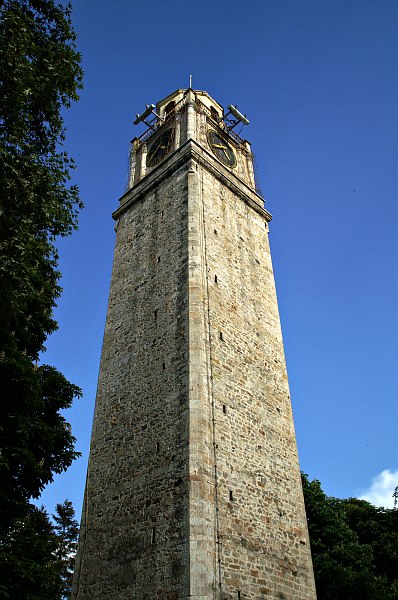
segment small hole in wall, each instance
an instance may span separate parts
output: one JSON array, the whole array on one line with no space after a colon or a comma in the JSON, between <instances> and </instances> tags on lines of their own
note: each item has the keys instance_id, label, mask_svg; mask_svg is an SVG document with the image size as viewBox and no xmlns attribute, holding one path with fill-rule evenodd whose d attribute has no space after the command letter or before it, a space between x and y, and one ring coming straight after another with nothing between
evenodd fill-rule
<instances>
[{"instance_id":1,"label":"small hole in wall","mask_svg":"<svg viewBox=\"0 0 398 600\"><path fill-rule=\"evenodd\" d=\"M241 600L241 593L239 590L237 593L238 600Z\"/></svg>"},{"instance_id":2,"label":"small hole in wall","mask_svg":"<svg viewBox=\"0 0 398 600\"><path fill-rule=\"evenodd\" d=\"M214 280L216 284L218 281L217 275L215 275Z\"/></svg>"},{"instance_id":3,"label":"small hole in wall","mask_svg":"<svg viewBox=\"0 0 398 600\"><path fill-rule=\"evenodd\" d=\"M158 317L158 309L156 309L153 311L154 317L155 321Z\"/></svg>"},{"instance_id":4,"label":"small hole in wall","mask_svg":"<svg viewBox=\"0 0 398 600\"><path fill-rule=\"evenodd\" d=\"M233 501L234 499L233 495L233 491L231 489L229 492L229 497L230 501Z\"/></svg>"},{"instance_id":5,"label":"small hole in wall","mask_svg":"<svg viewBox=\"0 0 398 600\"><path fill-rule=\"evenodd\" d=\"M152 545L155 544L156 538L156 534L155 527L152 527L151 534L151 543Z\"/></svg>"},{"instance_id":6,"label":"small hole in wall","mask_svg":"<svg viewBox=\"0 0 398 600\"><path fill-rule=\"evenodd\" d=\"M159 453L160 451L160 443L158 442L156 442L156 452Z\"/></svg>"},{"instance_id":7,"label":"small hole in wall","mask_svg":"<svg viewBox=\"0 0 398 600\"><path fill-rule=\"evenodd\" d=\"M164 215L164 211L161 211L161 217L163 220Z\"/></svg>"},{"instance_id":8,"label":"small hole in wall","mask_svg":"<svg viewBox=\"0 0 398 600\"><path fill-rule=\"evenodd\" d=\"M166 365L164 361L162 364L162 370L165 371L166 367Z\"/></svg>"},{"instance_id":9,"label":"small hole in wall","mask_svg":"<svg viewBox=\"0 0 398 600\"><path fill-rule=\"evenodd\" d=\"M157 256L157 263L160 263L160 256Z\"/></svg>"},{"instance_id":10,"label":"small hole in wall","mask_svg":"<svg viewBox=\"0 0 398 600\"><path fill-rule=\"evenodd\" d=\"M216 229L214 229L214 234L217 235L218 233Z\"/></svg>"},{"instance_id":11,"label":"small hole in wall","mask_svg":"<svg viewBox=\"0 0 398 600\"><path fill-rule=\"evenodd\" d=\"M226 406L224 403L223 408L223 413L226 414Z\"/></svg>"},{"instance_id":12,"label":"small hole in wall","mask_svg":"<svg viewBox=\"0 0 398 600\"><path fill-rule=\"evenodd\" d=\"M223 332L222 333L220 330L219 335L220 340L224 341Z\"/></svg>"}]
</instances>

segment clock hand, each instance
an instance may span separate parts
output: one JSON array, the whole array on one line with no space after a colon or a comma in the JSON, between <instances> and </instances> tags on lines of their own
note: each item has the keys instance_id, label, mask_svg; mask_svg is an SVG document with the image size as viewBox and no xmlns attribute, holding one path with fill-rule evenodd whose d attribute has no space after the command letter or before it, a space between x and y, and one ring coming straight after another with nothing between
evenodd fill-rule
<instances>
[{"instance_id":1,"label":"clock hand","mask_svg":"<svg viewBox=\"0 0 398 600\"><path fill-rule=\"evenodd\" d=\"M222 149L227 160L230 160L230 156L228 152L227 153L228 148L227 146L219 144L213 144L213 148L214 147Z\"/></svg>"},{"instance_id":2,"label":"clock hand","mask_svg":"<svg viewBox=\"0 0 398 600\"><path fill-rule=\"evenodd\" d=\"M151 153L153 157L156 153L157 153L160 148L165 148L165 146L162 146L162 144L163 140L161 140L159 144L158 144L153 152L154 153Z\"/></svg>"}]
</instances>

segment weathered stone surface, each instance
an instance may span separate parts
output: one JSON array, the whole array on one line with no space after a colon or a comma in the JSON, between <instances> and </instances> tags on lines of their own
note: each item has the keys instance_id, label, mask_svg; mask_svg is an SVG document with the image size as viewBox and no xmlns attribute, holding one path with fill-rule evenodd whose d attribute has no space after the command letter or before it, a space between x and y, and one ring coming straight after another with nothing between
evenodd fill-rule
<instances>
[{"instance_id":1,"label":"weathered stone surface","mask_svg":"<svg viewBox=\"0 0 398 600\"><path fill-rule=\"evenodd\" d=\"M180 107L166 124L178 127L178 144L155 168L146 169L143 144L134 142L132 187L123 197L116 213L117 235L109 303L103 346L73 599L213 599L217 598L315 600L315 593L282 340L268 238L269 215L255 189L248 144L232 144L237 155L237 167L232 170L221 164L207 146L206 130L215 126L209 115L212 98L181 90L158 107L158 114L175 98Z\"/></svg>"}]
</instances>

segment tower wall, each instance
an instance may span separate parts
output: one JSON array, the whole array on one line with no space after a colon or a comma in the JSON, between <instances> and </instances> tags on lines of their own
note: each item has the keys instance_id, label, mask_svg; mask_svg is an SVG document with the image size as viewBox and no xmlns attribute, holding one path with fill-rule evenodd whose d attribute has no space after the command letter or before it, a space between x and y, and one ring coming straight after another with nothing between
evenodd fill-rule
<instances>
[{"instance_id":1,"label":"tower wall","mask_svg":"<svg viewBox=\"0 0 398 600\"><path fill-rule=\"evenodd\" d=\"M221 589L225 598L313 598L315 594L289 391L268 237L268 223L261 211L248 205L243 198L203 167L198 172L206 253L202 261L208 280L209 347L214 415L215 464L217 471L217 503Z\"/></svg>"},{"instance_id":2,"label":"tower wall","mask_svg":"<svg viewBox=\"0 0 398 600\"><path fill-rule=\"evenodd\" d=\"M126 599L182 598L188 595L189 584L188 563L188 373L188 309L187 195L186 176L175 173L173 178L163 181L161 188L154 186L145 196L134 200L118 221L112 278L93 427L77 573L74 581L77 598Z\"/></svg>"}]
</instances>

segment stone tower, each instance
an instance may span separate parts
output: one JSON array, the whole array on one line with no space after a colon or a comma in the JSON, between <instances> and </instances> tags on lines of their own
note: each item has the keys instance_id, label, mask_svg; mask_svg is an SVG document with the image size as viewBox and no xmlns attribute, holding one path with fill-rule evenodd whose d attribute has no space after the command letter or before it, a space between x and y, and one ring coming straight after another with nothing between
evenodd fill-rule
<instances>
[{"instance_id":1,"label":"stone tower","mask_svg":"<svg viewBox=\"0 0 398 600\"><path fill-rule=\"evenodd\" d=\"M132 142L129 188L113 215L117 231L110 296L103 345L77 563L72 598L79 600L183 600L192 599L315 600L315 591L283 347L268 238L269 214L256 190L250 145L227 127L222 107L204 91L178 90L157 104L155 121L147 132Z\"/></svg>"}]
</instances>

